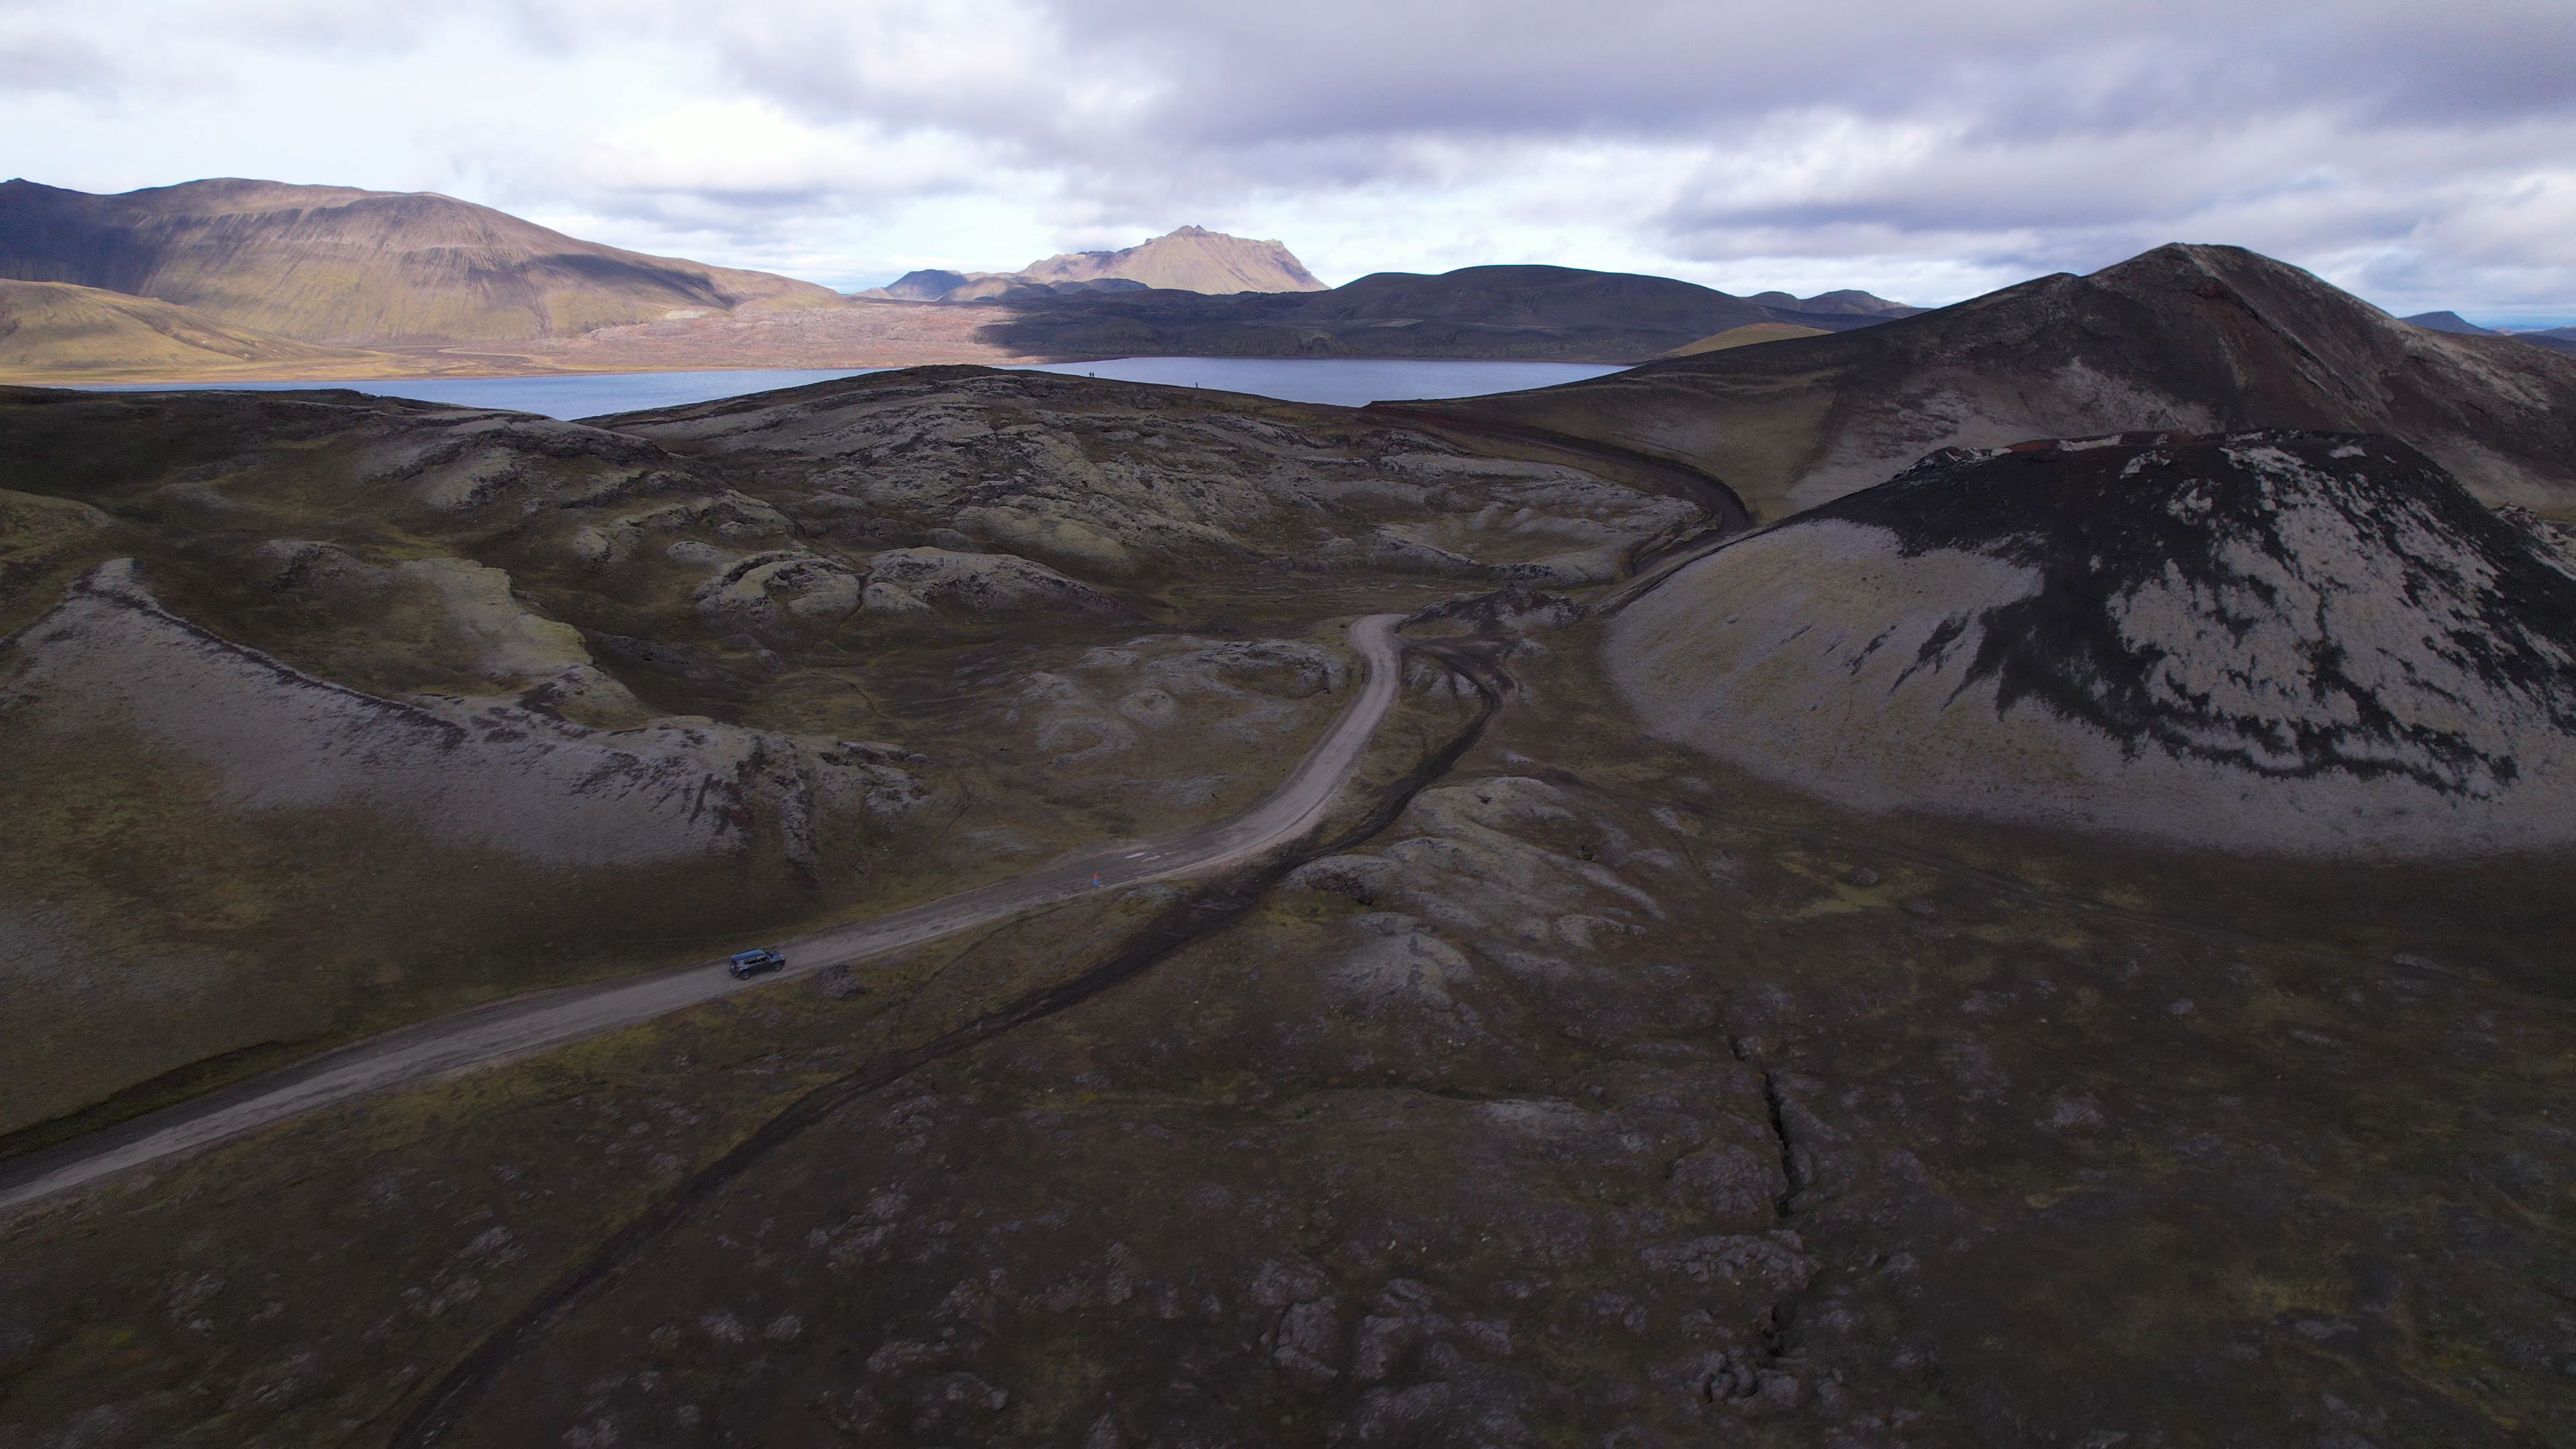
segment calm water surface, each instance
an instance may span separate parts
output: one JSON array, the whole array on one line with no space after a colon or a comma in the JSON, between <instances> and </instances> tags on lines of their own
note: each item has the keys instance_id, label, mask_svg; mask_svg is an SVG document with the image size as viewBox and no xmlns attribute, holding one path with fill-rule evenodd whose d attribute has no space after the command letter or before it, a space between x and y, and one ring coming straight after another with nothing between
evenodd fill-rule
<instances>
[{"instance_id":1,"label":"calm water surface","mask_svg":"<svg viewBox=\"0 0 2576 1449\"><path fill-rule=\"evenodd\" d=\"M1468 396L1549 386L1619 371L1604 365L1495 361L1346 359L1230 359L1144 357L1039 366L1034 370L1245 393L1285 400L1355 406L1370 402ZM334 388L455 405L515 410L566 419L681 405L814 383L876 370L777 369L670 372L517 378L195 384L111 384L92 387L102 391L226 390L288 391Z\"/></svg>"},{"instance_id":2,"label":"calm water surface","mask_svg":"<svg viewBox=\"0 0 2576 1449\"><path fill-rule=\"evenodd\" d=\"M1372 359L1266 359L1139 357L1089 363L1045 364L1035 370L1237 392L1293 401L1359 406L1370 402L1471 396L1538 388L1605 375L1623 369L1607 365L1498 361Z\"/></svg>"}]
</instances>

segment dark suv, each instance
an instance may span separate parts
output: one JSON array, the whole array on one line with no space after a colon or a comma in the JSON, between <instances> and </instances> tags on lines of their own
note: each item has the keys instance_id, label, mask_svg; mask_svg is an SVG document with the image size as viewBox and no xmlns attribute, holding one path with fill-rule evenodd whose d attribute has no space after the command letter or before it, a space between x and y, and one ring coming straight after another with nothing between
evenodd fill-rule
<instances>
[{"instance_id":1,"label":"dark suv","mask_svg":"<svg viewBox=\"0 0 2576 1449\"><path fill-rule=\"evenodd\" d=\"M746 979L752 976L783 968L786 959L777 951L769 948L757 948L737 953L729 958L727 970L737 979Z\"/></svg>"}]
</instances>

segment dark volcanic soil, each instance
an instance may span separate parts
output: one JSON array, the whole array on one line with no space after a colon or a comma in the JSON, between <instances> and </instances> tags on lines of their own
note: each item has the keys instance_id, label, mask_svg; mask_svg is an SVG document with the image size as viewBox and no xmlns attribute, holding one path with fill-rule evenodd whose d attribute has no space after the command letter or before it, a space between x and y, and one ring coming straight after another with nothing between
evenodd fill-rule
<instances>
[{"instance_id":1,"label":"dark volcanic soil","mask_svg":"<svg viewBox=\"0 0 2576 1449\"><path fill-rule=\"evenodd\" d=\"M1226 801L1326 715L1344 664L1307 626L1361 607L1417 610L1404 692L1312 858L1267 879L1099 897L866 969L782 984L498 1070L350 1104L0 1221L0 1446L755 1445L2160 1446L2576 1445L2576 1141L2567 1114L2576 872L2560 851L2343 861L2146 843L2093 830L1851 809L1655 735L1620 671L1620 631L1765 542L1863 535L1885 545L1791 569L1825 623L1929 571L1944 598L2051 601L2005 630L1983 680L2140 722L2134 749L2252 750L2218 688L2173 694L2123 618L2333 663L2292 626L2451 651L2448 677L2402 649L2371 698L2467 685L2564 715L2561 596L2543 557L2400 445L2344 438L2161 440L1946 460L1818 518L1701 556L1604 618L1640 564L1706 547L1709 514L1647 468L1440 439L1367 414L965 371L919 373L583 427L303 398L192 428L141 402L84 448L69 404L15 400L63 468L12 472L0 604L21 625L102 556L136 557L192 615L386 689L570 668L558 624L646 710L690 708L748 736L885 726L871 763L928 792L833 884L874 901ZM205 920L213 942L401 943L399 914L321 915L419 890L448 861L293 853L182 770L69 733L9 781L47 808L40 844L0 855L11 912L71 888L91 920ZM991 589L941 592L934 554L1044 566L1138 614L1009 613L1004 564L972 564ZM496 910L450 965L496 974L541 951L540 924ZM2332 714L2295 668L2268 665L2231 685ZM2438 748L2354 709L2336 749ZM685 910L685 884L620 877L642 909ZM470 883L515 907L545 884L516 869ZM93 1019L70 1011L42 1037L78 1063ZM264 1006L314 981L272 976L221 999Z\"/></svg>"},{"instance_id":2,"label":"dark volcanic soil","mask_svg":"<svg viewBox=\"0 0 2576 1449\"><path fill-rule=\"evenodd\" d=\"M2546 847L2576 834L2576 578L2542 533L2489 511L2417 452L2383 437L2270 432L2207 438L2154 434L1937 454L1893 481L1838 500L1687 566L1625 609L1610 631L1608 661L1633 706L1665 736L1854 805L2088 825L2229 850L2440 855Z\"/></svg>"}]
</instances>

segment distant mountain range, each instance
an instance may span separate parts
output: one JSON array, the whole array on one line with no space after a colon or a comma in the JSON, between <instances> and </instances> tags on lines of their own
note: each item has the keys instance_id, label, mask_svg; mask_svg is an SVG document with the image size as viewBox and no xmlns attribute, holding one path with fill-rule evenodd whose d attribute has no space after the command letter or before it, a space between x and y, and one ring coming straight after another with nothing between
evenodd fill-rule
<instances>
[{"instance_id":1,"label":"distant mountain range","mask_svg":"<svg viewBox=\"0 0 2576 1449\"><path fill-rule=\"evenodd\" d=\"M2563 352L2576 353L2576 327L2526 331L2510 331L2486 328L2469 322L2453 311L2444 310L2411 315L2400 320L2427 329L2461 335L2506 337Z\"/></svg>"},{"instance_id":2,"label":"distant mountain range","mask_svg":"<svg viewBox=\"0 0 2576 1449\"><path fill-rule=\"evenodd\" d=\"M1012 273L971 273L934 269L911 271L886 287L855 295L903 300L963 302L1150 288L1220 295L1253 292L1321 291L1325 287L1280 241L1243 238L1188 225L1123 250L1057 254Z\"/></svg>"},{"instance_id":3,"label":"distant mountain range","mask_svg":"<svg viewBox=\"0 0 2576 1449\"><path fill-rule=\"evenodd\" d=\"M1881 481L1941 447L2002 447L2028 439L2153 431L2224 433L2255 427L2386 433L2432 457L2488 502L2521 505L2555 516L2576 507L2576 361L2506 337L2459 335L2404 323L2300 269L2237 247L2167 245L2090 275L2046 276L1937 311L1853 332L1781 341L1648 364L1611 377L1500 399L1406 405L1407 416L1445 415L1474 425L1534 428L1682 460L1729 483L1759 519L1776 519Z\"/></svg>"},{"instance_id":4,"label":"distant mountain range","mask_svg":"<svg viewBox=\"0 0 2576 1449\"><path fill-rule=\"evenodd\" d=\"M1669 278L1526 265L1472 267L1435 275L1381 272L1328 291L1218 296L1164 290L1043 295L1021 299L979 334L1009 351L1069 358L1151 355L1274 357L1437 357L1634 362L1740 327L1767 323L1834 331L1870 326L1920 310L1860 293L1839 292L1804 301L1773 292L1773 305Z\"/></svg>"},{"instance_id":5,"label":"distant mountain range","mask_svg":"<svg viewBox=\"0 0 2576 1449\"><path fill-rule=\"evenodd\" d=\"M1925 309L1891 301L1861 290L1847 289L1823 293L1811 298L1800 299L1787 292L1770 291L1754 294L1745 300L1777 310L1809 314L1828 314L1888 318L1912 315Z\"/></svg>"},{"instance_id":6,"label":"distant mountain range","mask_svg":"<svg viewBox=\"0 0 2576 1449\"><path fill-rule=\"evenodd\" d=\"M1482 266L1440 274L1380 273L1328 290L1281 244L1185 227L1123 251L1061 254L1009 274L920 269L858 299L989 305L974 335L1001 357L1073 360L1131 355L1460 358L1629 362L1702 345L1737 346L1815 331L1847 331L1920 310L1854 289L1802 299L1777 290L1746 298L1667 278L1544 266ZM866 325L856 317L800 326L829 330Z\"/></svg>"},{"instance_id":7,"label":"distant mountain range","mask_svg":"<svg viewBox=\"0 0 2576 1449\"><path fill-rule=\"evenodd\" d=\"M1435 276L1385 272L1327 290L1283 244L1186 227L1123 250L1061 254L1007 275L923 271L856 298L791 278L609 248L443 195L221 179L102 196L13 179L0 189L0 377L29 381L328 378L759 366L900 366L926 362L1074 360L1136 354L1267 357L1483 358L1631 363L1733 332L1726 345L1873 325L1917 310L1857 291L1743 298L1671 279L1542 266L1478 266Z\"/></svg>"},{"instance_id":8,"label":"distant mountain range","mask_svg":"<svg viewBox=\"0 0 2576 1449\"><path fill-rule=\"evenodd\" d=\"M886 286L850 294L854 299L924 302L957 302L1009 300L1046 295L1102 290L1147 290L1145 283L1119 278L1049 282L1036 280L1022 273L970 273L941 269L921 269L909 272Z\"/></svg>"},{"instance_id":9,"label":"distant mountain range","mask_svg":"<svg viewBox=\"0 0 2576 1449\"><path fill-rule=\"evenodd\" d=\"M2466 321L2455 312L2445 310L2421 313L2401 318L2408 323L2433 330L2463 335L2500 335L2492 330Z\"/></svg>"}]
</instances>

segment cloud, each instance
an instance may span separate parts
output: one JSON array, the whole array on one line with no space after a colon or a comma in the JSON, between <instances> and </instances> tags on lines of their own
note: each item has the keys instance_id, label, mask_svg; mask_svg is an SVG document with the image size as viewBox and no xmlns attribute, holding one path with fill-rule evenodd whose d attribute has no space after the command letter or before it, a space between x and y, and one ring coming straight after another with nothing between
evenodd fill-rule
<instances>
[{"instance_id":1,"label":"cloud","mask_svg":"<svg viewBox=\"0 0 2576 1449\"><path fill-rule=\"evenodd\" d=\"M1953 4L1622 0L1312 0L1299 6L1224 6L1143 0L471 0L396 16L302 0L98 0L58 21L65 38L132 64L88 82L91 105L129 117L45 158L25 154L34 108L72 102L0 93L0 133L22 171L72 185L225 172L455 189L538 216L598 225L604 240L864 284L916 263L1009 267L1059 249L1124 244L1185 221L1285 239L1328 279L1485 260L1537 260L1675 274L1740 289L1857 285L1933 303L2051 269L2091 269L2171 238L2240 242L2313 267L2392 306L2576 315L2576 264L2565 248L2576 169L2576 9L2558 0L2502 0L2446 9L2388 0L2246 5L2240 0L1953 0ZM211 77L195 100L132 79L193 68Z\"/></svg>"},{"instance_id":2,"label":"cloud","mask_svg":"<svg viewBox=\"0 0 2576 1449\"><path fill-rule=\"evenodd\" d=\"M36 35L0 43L0 91L34 95L48 92L102 98L114 92L120 71L102 47L77 37Z\"/></svg>"}]
</instances>

